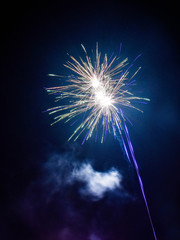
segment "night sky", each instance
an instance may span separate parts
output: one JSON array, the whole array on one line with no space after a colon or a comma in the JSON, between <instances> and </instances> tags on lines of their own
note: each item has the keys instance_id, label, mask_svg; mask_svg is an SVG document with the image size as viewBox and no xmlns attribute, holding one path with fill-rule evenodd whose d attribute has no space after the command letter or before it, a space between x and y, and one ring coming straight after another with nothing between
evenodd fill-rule
<instances>
[{"instance_id":1,"label":"night sky","mask_svg":"<svg viewBox=\"0 0 180 240\"><path fill-rule=\"evenodd\" d=\"M180 86L179 71L179 58L180 54L178 5L177 1L124 2L113 1L89 1L79 2L75 1L40 3L33 4L25 2L13 3L7 2L1 10L1 97L1 145L2 149L0 183L0 240L107 240L154 240L153 235L134 167L129 164L117 141L110 134L103 145L91 139L82 146L82 138L75 143L66 141L75 128L62 122L51 127L52 117L43 112L48 108L54 106L54 99L45 92L44 87L58 86L61 79L49 77L49 73L68 75L69 71L62 65L68 60L68 53L76 57L84 55L81 43L86 47L87 52L91 54L91 49L95 49L97 41L102 54L107 53L109 57L113 51L117 56L122 42L121 54L122 58L128 57L130 63L137 55L142 54L136 63L137 67L142 66L141 70L136 77L137 83L135 88L140 95L152 99L148 104L142 106L143 114L133 110L127 112L129 119L133 122L133 126L128 125L132 142L134 147L158 240L180 240L180 141L180 130L179 126L180 108L179 90ZM121 186L115 186L113 190L105 189L90 189L90 181L99 173L102 177L114 171L118 174ZM81 174L88 168L91 172L91 176Z\"/></svg>"}]
</instances>

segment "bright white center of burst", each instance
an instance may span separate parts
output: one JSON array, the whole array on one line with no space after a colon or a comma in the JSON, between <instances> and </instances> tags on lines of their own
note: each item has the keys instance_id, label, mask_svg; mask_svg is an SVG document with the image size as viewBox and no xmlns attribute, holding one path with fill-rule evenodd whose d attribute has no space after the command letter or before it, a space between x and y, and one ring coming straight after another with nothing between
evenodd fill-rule
<instances>
[{"instance_id":1,"label":"bright white center of burst","mask_svg":"<svg viewBox=\"0 0 180 240\"><path fill-rule=\"evenodd\" d=\"M98 88L100 84L99 80L95 74L92 79L92 87L97 88Z\"/></svg>"},{"instance_id":2,"label":"bright white center of burst","mask_svg":"<svg viewBox=\"0 0 180 240\"><path fill-rule=\"evenodd\" d=\"M110 97L106 95L105 90L99 80L97 76L95 75L93 75L91 82L91 86L93 87L92 91L95 98L95 100L96 104L100 105L102 107L108 107L112 102Z\"/></svg>"},{"instance_id":3,"label":"bright white center of burst","mask_svg":"<svg viewBox=\"0 0 180 240\"><path fill-rule=\"evenodd\" d=\"M99 91L95 92L95 99L97 103L104 107L109 107L107 106L111 105L111 98L110 97L105 95L103 91Z\"/></svg>"}]
</instances>

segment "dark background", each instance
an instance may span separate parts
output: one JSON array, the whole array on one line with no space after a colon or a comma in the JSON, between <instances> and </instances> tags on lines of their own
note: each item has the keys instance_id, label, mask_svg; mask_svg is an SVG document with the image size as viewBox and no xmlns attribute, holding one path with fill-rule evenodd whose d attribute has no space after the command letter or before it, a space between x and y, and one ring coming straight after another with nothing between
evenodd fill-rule
<instances>
[{"instance_id":1,"label":"dark background","mask_svg":"<svg viewBox=\"0 0 180 240\"><path fill-rule=\"evenodd\" d=\"M150 98L151 102L143 106L144 114L133 111L130 117L133 122L134 126L129 129L143 180L158 240L180 240L180 207L179 187L180 181L179 172L180 166L179 135L180 131L179 126L179 25L178 10L179 6L177 1L123 2L119 1L97 2L86 1L82 2L70 1L56 3L52 1L48 3L7 3L1 10L1 108L1 141L2 153L1 162L0 239L46 240L115 240L154 239L135 173L124 158L116 141L109 137L103 145L97 144L92 140L82 146L80 141L75 144L65 141L74 129L62 123L50 128L52 118L47 114L42 112L53 105L53 98L47 95L43 87L57 86L60 79L47 77L47 73L52 73L65 75L69 72L62 66L68 59L67 52L77 57L84 54L79 44L83 43L89 53L94 49L97 41L102 52L118 54L120 42L122 45L122 57L129 57L130 63L137 55L142 54L141 58L137 60L137 66L143 66L137 77L137 88L142 91L142 95ZM114 166L123 174L123 186L131 197L119 196L117 192L107 194L103 199L95 202L87 199L82 199L78 191L78 186L70 187L62 186L54 195L50 190L52 186L46 184L56 170L56 161L48 170L44 167L53 154L61 155L67 152L78 161L82 162L86 159L92 159L95 170L104 171Z\"/></svg>"}]
</instances>

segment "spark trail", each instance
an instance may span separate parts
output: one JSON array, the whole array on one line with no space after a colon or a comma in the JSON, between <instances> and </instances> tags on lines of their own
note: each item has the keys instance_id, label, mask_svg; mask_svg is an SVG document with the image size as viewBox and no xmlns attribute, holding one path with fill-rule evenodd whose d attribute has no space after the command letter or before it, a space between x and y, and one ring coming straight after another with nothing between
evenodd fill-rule
<instances>
[{"instance_id":1,"label":"spark trail","mask_svg":"<svg viewBox=\"0 0 180 240\"><path fill-rule=\"evenodd\" d=\"M84 61L80 56L80 60L78 60L72 56L70 56L71 60L67 62L64 66L72 71L73 75L69 76L68 80L69 84L62 86L46 88L47 92L54 95L57 102L64 99L66 105L61 105L48 109L49 114L56 114L52 125L62 120L68 122L74 119L74 123L79 121L79 124L69 138L75 141L82 135L86 135L83 139L82 144L91 137L95 135L95 140L97 137L97 133L100 134L101 142L102 144L108 132L112 133L117 140L121 139L128 160L133 163L136 171L144 200L152 228L155 240L157 240L145 194L143 185L133 148L126 123L127 119L124 113L124 108L135 109L142 112L135 104L139 101L149 101L149 99L136 96L128 89L134 82L134 76L139 72L140 68L131 76L129 71L138 57L136 57L132 64L128 66L128 57L120 61L119 57L111 55L109 59L106 54L101 61L101 54L98 50L98 45L97 43L96 48L95 60L93 61L87 54L85 47L82 45L86 58ZM61 76L50 74L50 76Z\"/></svg>"}]
</instances>

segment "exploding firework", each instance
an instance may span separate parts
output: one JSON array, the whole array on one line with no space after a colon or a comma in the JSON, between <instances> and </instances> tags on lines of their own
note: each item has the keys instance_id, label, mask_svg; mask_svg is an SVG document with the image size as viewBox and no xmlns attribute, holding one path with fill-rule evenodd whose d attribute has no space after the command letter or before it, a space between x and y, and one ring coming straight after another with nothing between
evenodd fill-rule
<instances>
[{"instance_id":1,"label":"exploding firework","mask_svg":"<svg viewBox=\"0 0 180 240\"><path fill-rule=\"evenodd\" d=\"M71 70L73 74L68 77L68 84L64 86L53 87L51 88L46 88L48 93L55 95L56 101L66 99L66 105L61 105L48 109L49 114L56 114L53 124L63 120L67 122L71 120L74 122L80 121L72 135L70 136L69 140L73 138L75 142L84 132L83 143L94 135L97 140L97 133L100 132L101 140L102 143L108 132L113 134L116 139L121 142L129 161L134 163L146 207L154 234L155 239L157 239L152 222L147 202L141 177L139 171L132 144L130 138L126 122L128 120L124 113L124 108L137 109L135 110L142 111L134 105L138 102L149 101L149 99L136 96L130 91L131 85L135 82L134 77L140 69L140 68L131 75L129 71L133 64L128 65L128 59L126 58L120 61L120 58L116 56L112 56L108 59L107 54L102 59L101 54L98 50L98 43L96 46L95 60L93 61L87 54L85 47L82 45L84 51L86 56L86 60L80 59L79 61L72 56L70 56L71 60L64 65ZM57 76L59 75L49 74L51 76ZM139 57L138 55L133 62Z\"/></svg>"},{"instance_id":2,"label":"exploding firework","mask_svg":"<svg viewBox=\"0 0 180 240\"><path fill-rule=\"evenodd\" d=\"M93 136L93 132L97 132L97 129L102 128L101 142L103 142L105 135L109 132L113 132L114 136L118 134L122 134L123 128L122 123L125 117L121 107L124 106L136 109L140 111L141 110L132 105L133 100L144 100L149 101L149 99L135 96L127 89L134 81L131 81L140 68L129 78L128 77L130 67L124 71L124 69L127 64L128 59L127 58L119 62L119 60L116 56L111 60L108 59L106 54L102 62L100 61L101 53L98 52L98 44L96 47L96 58L94 63L92 63L91 59L87 54L85 48L82 46L86 54L86 61L83 61L80 57L80 62L70 55L72 62L68 61L65 66L75 73L69 80L70 85L51 88L47 88L48 93L55 95L57 101L64 98L68 98L69 101L67 105L54 107L47 110L50 114L61 113L60 115L56 116L53 124L61 120L66 119L67 122L78 117L80 122L79 126L75 130L69 139L69 140L74 137L74 142L86 130L86 134L83 142Z\"/></svg>"}]
</instances>

